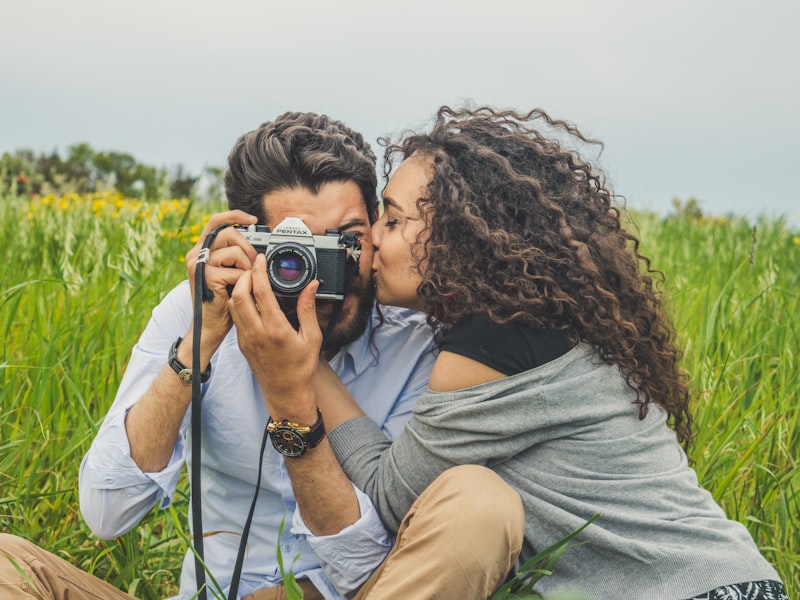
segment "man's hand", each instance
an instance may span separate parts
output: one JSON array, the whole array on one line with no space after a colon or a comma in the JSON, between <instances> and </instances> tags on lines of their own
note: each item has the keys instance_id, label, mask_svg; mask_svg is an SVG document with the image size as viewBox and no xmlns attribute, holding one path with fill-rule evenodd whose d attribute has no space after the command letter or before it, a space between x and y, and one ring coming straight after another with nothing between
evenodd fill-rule
<instances>
[{"instance_id":1,"label":"man's hand","mask_svg":"<svg viewBox=\"0 0 800 600\"><path fill-rule=\"evenodd\" d=\"M241 274L229 301L230 314L237 328L239 346L261 386L271 415L277 420L288 419L301 423L313 423L316 419L316 408L312 379L318 366L322 335L316 315L315 300L318 282L313 280L301 292L297 300L297 312L299 327L296 331L284 314L271 288L266 271L266 259L262 254L255 257L252 269Z\"/></svg>"},{"instance_id":2,"label":"man's hand","mask_svg":"<svg viewBox=\"0 0 800 600\"><path fill-rule=\"evenodd\" d=\"M242 274L250 270L258 252L240 233L230 227L220 230L209 249L209 254L204 271L206 285L214 295L212 302L204 302L202 307L203 315L203 347L201 359L204 368L233 325L228 308L228 287L235 285ZM256 223L257 218L239 210L213 214L204 229L197 243L186 255L186 264L194 302L198 301L194 296L194 280L199 255L206 237L217 227L227 224L249 225ZM186 336L191 339L192 329Z\"/></svg>"}]
</instances>

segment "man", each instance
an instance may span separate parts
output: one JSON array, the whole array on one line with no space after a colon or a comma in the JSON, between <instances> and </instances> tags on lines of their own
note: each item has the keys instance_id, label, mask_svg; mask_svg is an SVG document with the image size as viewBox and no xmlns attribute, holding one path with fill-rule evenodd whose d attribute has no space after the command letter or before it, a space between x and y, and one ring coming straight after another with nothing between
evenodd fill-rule
<instances>
[{"instance_id":1,"label":"man","mask_svg":"<svg viewBox=\"0 0 800 600\"><path fill-rule=\"evenodd\" d=\"M263 357L254 355L251 331L237 331L231 318L229 292L252 267L264 268L264 260L239 230L230 227L220 230L206 256L200 249L205 236L222 224L267 224L272 232L286 217L299 217L316 237L331 229L353 234L361 249L357 270L344 301L317 299L316 308L321 331L304 333L326 336L322 354L363 409L392 437L399 434L420 391L426 387L433 359L430 332L421 315L387 308L376 312L371 279L372 250L369 227L377 215L375 157L361 136L339 122L314 114L288 113L239 138L229 157L226 188L231 211L211 217L198 245L186 255L189 281L193 281L199 259L204 261L205 282L214 299L202 304L202 333L200 345L200 375L202 383L202 456L190 456L185 441L190 419L193 328L192 285L184 281L158 305L133 351L115 400L80 469L80 499L83 516L96 535L109 539L133 528L156 502L165 508L173 496L184 460L200 460L205 565L227 597L245 521L256 491L262 436L270 418L264 396ZM242 597L257 599L284 598L275 548L279 545L284 558L300 582L306 598L337 598L356 589L382 560L392 543L369 499L343 477L331 478L323 468L311 473L288 453L286 459L269 444L264 453L261 480L238 590ZM271 415L279 430L271 435L277 449L283 435L295 434L309 447L326 445L322 415L302 424L279 415ZM181 576L180 598L191 598L197 593L193 552L186 553ZM27 564L37 549L15 538L16 554L7 550L8 536L0 541L0 550ZM67 575L78 582L72 592L85 595L97 581L75 569ZM65 579L31 569L37 582ZM96 597L115 597L116 592L99 586ZM318 357L308 357L309 366L319 362ZM37 553L39 564L48 560Z\"/></svg>"}]
</instances>

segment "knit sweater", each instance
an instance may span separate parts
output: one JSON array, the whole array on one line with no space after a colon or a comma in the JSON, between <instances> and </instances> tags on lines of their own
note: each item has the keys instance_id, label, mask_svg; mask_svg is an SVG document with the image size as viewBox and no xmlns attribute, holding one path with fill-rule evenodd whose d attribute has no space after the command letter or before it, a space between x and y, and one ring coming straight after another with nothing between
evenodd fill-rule
<instances>
[{"instance_id":1,"label":"knit sweater","mask_svg":"<svg viewBox=\"0 0 800 600\"><path fill-rule=\"evenodd\" d=\"M661 600L688 598L727 584L780 578L761 555L744 525L727 518L708 492L701 488L661 408L651 404L646 418L639 420L634 391L627 386L617 367L600 362L590 346L581 344L553 361L516 375L453 392L428 392L419 397L412 418L402 435L392 444L369 418L362 417L341 424L328 437L346 473L372 500L388 527L394 531L416 498L443 470L460 463L489 466L520 494L527 517L521 562L570 534L598 512L602 516L579 535L580 546L570 548L558 559L554 574L543 578L535 589L546 597L556 592L577 591L588 599L633 598Z\"/></svg>"}]
</instances>

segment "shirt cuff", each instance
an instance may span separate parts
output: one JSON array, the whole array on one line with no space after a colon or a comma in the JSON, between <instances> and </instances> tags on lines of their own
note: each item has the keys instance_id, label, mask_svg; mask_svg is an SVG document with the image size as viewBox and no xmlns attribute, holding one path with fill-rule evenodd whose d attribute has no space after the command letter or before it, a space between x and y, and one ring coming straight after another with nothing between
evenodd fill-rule
<instances>
[{"instance_id":1,"label":"shirt cuff","mask_svg":"<svg viewBox=\"0 0 800 600\"><path fill-rule=\"evenodd\" d=\"M384 526L369 497L353 485L358 500L361 516L356 522L335 534L326 536L315 536L305 525L299 508L294 512L291 533L298 535L304 535L317 556L325 573L338 590L345 595L361 586L375 568L379 566L393 545L394 540Z\"/></svg>"}]
</instances>

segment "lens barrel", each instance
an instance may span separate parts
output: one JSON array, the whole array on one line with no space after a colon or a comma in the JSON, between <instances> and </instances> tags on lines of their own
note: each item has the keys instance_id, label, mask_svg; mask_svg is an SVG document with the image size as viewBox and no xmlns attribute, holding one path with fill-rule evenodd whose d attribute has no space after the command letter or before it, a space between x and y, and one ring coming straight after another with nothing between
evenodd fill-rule
<instances>
[{"instance_id":1,"label":"lens barrel","mask_svg":"<svg viewBox=\"0 0 800 600\"><path fill-rule=\"evenodd\" d=\"M283 242L272 248L267 256L267 273L269 281L276 292L288 295L297 295L311 281L315 278L317 268L314 253L306 246L293 242Z\"/></svg>"}]
</instances>

